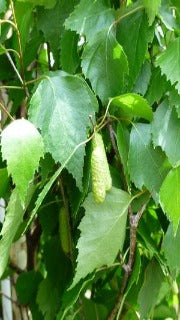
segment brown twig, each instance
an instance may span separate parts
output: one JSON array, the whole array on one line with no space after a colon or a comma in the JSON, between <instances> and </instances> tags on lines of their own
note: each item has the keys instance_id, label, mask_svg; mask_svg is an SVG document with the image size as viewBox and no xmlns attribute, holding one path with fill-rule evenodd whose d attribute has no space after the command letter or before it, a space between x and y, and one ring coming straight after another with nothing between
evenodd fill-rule
<instances>
[{"instance_id":1,"label":"brown twig","mask_svg":"<svg viewBox=\"0 0 180 320\"><path fill-rule=\"evenodd\" d=\"M130 232L130 250L128 262L127 264L122 267L125 271L124 276L119 294L115 304L113 308L109 314L106 320L113 320L115 317L118 311L122 301L124 293L128 283L129 278L132 272L132 267L133 269L135 255L136 245L136 238L138 225L141 218L145 210L150 199L150 197L147 202L143 204L143 205L136 215L134 215L131 206L129 208L129 212Z\"/></svg>"},{"instance_id":2,"label":"brown twig","mask_svg":"<svg viewBox=\"0 0 180 320\"><path fill-rule=\"evenodd\" d=\"M14 300L10 297L1 291L0 290L0 295L4 296L5 298L11 301L11 302L15 304L19 307L19 305L18 301Z\"/></svg>"},{"instance_id":3,"label":"brown twig","mask_svg":"<svg viewBox=\"0 0 180 320\"><path fill-rule=\"evenodd\" d=\"M13 121L14 121L14 119L8 111L0 101L0 107L4 113L6 113L7 116Z\"/></svg>"}]
</instances>

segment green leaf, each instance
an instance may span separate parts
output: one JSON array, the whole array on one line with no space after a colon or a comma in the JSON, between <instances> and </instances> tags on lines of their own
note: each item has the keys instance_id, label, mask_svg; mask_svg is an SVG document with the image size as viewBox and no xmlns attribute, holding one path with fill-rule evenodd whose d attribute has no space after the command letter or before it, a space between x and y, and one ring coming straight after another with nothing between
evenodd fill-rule
<instances>
[{"instance_id":1,"label":"green leaf","mask_svg":"<svg viewBox=\"0 0 180 320\"><path fill-rule=\"evenodd\" d=\"M60 39L62 34L64 30L64 25L63 25L65 20L69 15L72 11L77 0L57 0L57 2L55 6L51 9L47 9L39 8L37 14L37 25L38 29L42 31L44 34L45 40L50 44L50 48L53 53L55 59L59 62L59 57ZM52 1L53 0L49 0L51 4Z\"/></svg>"},{"instance_id":2,"label":"green leaf","mask_svg":"<svg viewBox=\"0 0 180 320\"><path fill-rule=\"evenodd\" d=\"M133 93L128 93L113 98L110 103L115 106L115 110L117 110L118 114L123 117L125 118L129 118L136 117L143 118L149 121L151 121L153 117L153 114L152 110L147 102L144 98L137 94Z\"/></svg>"},{"instance_id":3,"label":"green leaf","mask_svg":"<svg viewBox=\"0 0 180 320\"><path fill-rule=\"evenodd\" d=\"M129 169L131 178L135 184L140 190L144 186L151 192L153 192L153 196L156 198L163 180L169 169L169 164L163 152L158 148L154 149L151 142L151 126L148 124L143 124L139 123L134 125L131 132L130 139L130 144L128 164Z\"/></svg>"},{"instance_id":4,"label":"green leaf","mask_svg":"<svg viewBox=\"0 0 180 320\"><path fill-rule=\"evenodd\" d=\"M124 171L126 178L127 182L129 182L129 175L127 163L128 161L129 143L130 137L128 129L120 122L117 127L117 142L118 150L120 154L122 163L123 165Z\"/></svg>"},{"instance_id":5,"label":"green leaf","mask_svg":"<svg viewBox=\"0 0 180 320\"><path fill-rule=\"evenodd\" d=\"M87 44L83 52L82 59L82 67L85 77L89 79L94 90L97 95L101 98L103 102L107 102L108 98L116 95L122 92L123 87L124 83L124 77L128 72L128 65L126 56L122 48L118 43L111 28L107 30L104 30L95 35Z\"/></svg>"},{"instance_id":6,"label":"green leaf","mask_svg":"<svg viewBox=\"0 0 180 320\"><path fill-rule=\"evenodd\" d=\"M45 80L41 81L32 97L30 104L29 115L32 122L40 129L44 140L46 151L51 153L55 161L63 164L77 145L85 140L88 127L90 126L89 115L93 116L98 109L97 101L91 90L83 79L77 76L70 75L63 72L58 71L49 73ZM73 174L79 188L81 188L82 184L83 169L85 150L84 144L76 152L66 166L69 172Z\"/></svg>"},{"instance_id":7,"label":"green leaf","mask_svg":"<svg viewBox=\"0 0 180 320\"><path fill-rule=\"evenodd\" d=\"M161 4L161 0L143 0L143 4L145 8L145 10L148 16L149 24L149 26L150 24L151 26L154 21L156 14L157 16L158 10Z\"/></svg>"},{"instance_id":8,"label":"green leaf","mask_svg":"<svg viewBox=\"0 0 180 320\"><path fill-rule=\"evenodd\" d=\"M145 60L135 84L133 91L134 92L142 95L143 97L147 91L151 76L151 66L148 60Z\"/></svg>"},{"instance_id":9,"label":"green leaf","mask_svg":"<svg viewBox=\"0 0 180 320\"><path fill-rule=\"evenodd\" d=\"M27 192L28 186L30 182L33 178L35 172L38 168L40 158L43 157L44 152L44 148L42 138L40 134L37 130L32 123L24 119L15 120L2 131L2 137L1 141L2 149L2 153L3 159L7 161L7 167L9 176L11 174L22 202L23 203L25 199Z\"/></svg>"},{"instance_id":10,"label":"green leaf","mask_svg":"<svg viewBox=\"0 0 180 320\"><path fill-rule=\"evenodd\" d=\"M36 301L39 307L39 308L42 313L44 317L43 319L46 320L50 320L55 319L55 316L57 311L60 304L60 299L59 297L57 288L55 287L54 286L48 278L46 278L41 282L39 287Z\"/></svg>"},{"instance_id":11,"label":"green leaf","mask_svg":"<svg viewBox=\"0 0 180 320\"><path fill-rule=\"evenodd\" d=\"M152 260L148 265L145 272L144 281L143 285L139 293L138 300L140 307L140 319L143 320L149 318L151 311L156 304L156 302L158 295L160 289L164 278L163 273L158 263L154 260Z\"/></svg>"},{"instance_id":12,"label":"green leaf","mask_svg":"<svg viewBox=\"0 0 180 320\"><path fill-rule=\"evenodd\" d=\"M180 75L179 71L180 67L180 37L178 38L177 38L172 42L170 44L166 50L157 58L156 65L160 67L161 69L162 74L165 74L168 80L170 80L171 84L176 84L176 88L180 94Z\"/></svg>"},{"instance_id":13,"label":"green leaf","mask_svg":"<svg viewBox=\"0 0 180 320\"><path fill-rule=\"evenodd\" d=\"M16 18L19 31L20 35L22 51L24 54L25 47L27 42L29 38L30 28L32 27L33 19L33 5L30 3L26 1L26 3L24 3L16 2L15 7ZM14 45L16 50L18 51L19 47L18 46L18 40L16 36L15 36L14 40L15 44Z\"/></svg>"},{"instance_id":14,"label":"green leaf","mask_svg":"<svg viewBox=\"0 0 180 320\"><path fill-rule=\"evenodd\" d=\"M151 106L152 105L155 104L154 103L159 101L165 92L168 88L169 87L169 83L167 81L165 76L163 75L161 75L161 71L160 68L156 68L154 69L153 70L152 75L148 89L146 94L146 98Z\"/></svg>"},{"instance_id":15,"label":"green leaf","mask_svg":"<svg viewBox=\"0 0 180 320\"><path fill-rule=\"evenodd\" d=\"M179 95L177 90L173 89L169 92L169 102L172 107L175 106L178 116L179 119L180 117L180 95Z\"/></svg>"},{"instance_id":16,"label":"green leaf","mask_svg":"<svg viewBox=\"0 0 180 320\"><path fill-rule=\"evenodd\" d=\"M32 303L35 299L35 298L39 283L42 281L42 276L40 272L32 271L28 271L30 272L25 272L21 274L20 275L17 280L16 285L16 290L18 298L19 303L24 304L24 305ZM27 289L28 287L28 291Z\"/></svg>"},{"instance_id":17,"label":"green leaf","mask_svg":"<svg viewBox=\"0 0 180 320\"><path fill-rule=\"evenodd\" d=\"M11 195L6 212L5 220L0 234L0 250L1 254L0 273L0 277L2 276L5 270L8 260L9 253L11 245L18 229L23 219L23 216L31 198L34 191L34 189L31 185L31 188L29 190L28 195L24 209L22 206L17 190L15 188Z\"/></svg>"},{"instance_id":18,"label":"green leaf","mask_svg":"<svg viewBox=\"0 0 180 320\"><path fill-rule=\"evenodd\" d=\"M61 320L68 319L64 317L66 316L68 312L76 302L77 301L81 291L91 282L94 277L95 276L91 276L91 278L83 281L81 281L74 287L70 290L66 291L65 292L63 297L61 306L57 316L57 320Z\"/></svg>"},{"instance_id":19,"label":"green leaf","mask_svg":"<svg viewBox=\"0 0 180 320\"><path fill-rule=\"evenodd\" d=\"M93 36L97 34L101 30L109 28L111 26L115 19L115 11L109 7L107 6L106 1L102 0L81 0L80 2L75 8L71 15L66 19L65 24L66 29L70 29L74 31L75 31L81 35L85 35L88 41L92 36Z\"/></svg>"},{"instance_id":20,"label":"green leaf","mask_svg":"<svg viewBox=\"0 0 180 320\"><path fill-rule=\"evenodd\" d=\"M144 61L146 52L148 48L148 42L150 41L153 34L153 28L149 28L147 18L143 10L141 10L133 14L128 15L122 19L118 25L117 30L117 39L122 46L128 59L129 65L129 79L128 90L131 91L133 87L135 81L140 71L142 65ZM131 5L128 10L131 11Z\"/></svg>"},{"instance_id":21,"label":"green leaf","mask_svg":"<svg viewBox=\"0 0 180 320\"><path fill-rule=\"evenodd\" d=\"M78 283L81 278L84 278L95 269L104 265L111 265L116 257L118 250L122 250L125 235L127 214L128 207L131 201L129 194L119 189L112 187L111 191L107 192L105 200L102 204L97 204L94 199L92 193L89 194L83 205L85 209L85 215L80 224L79 228L81 232L81 235L78 242L77 247L79 251L77 259L77 266L75 276L71 287L74 287Z\"/></svg>"},{"instance_id":22,"label":"green leaf","mask_svg":"<svg viewBox=\"0 0 180 320\"><path fill-rule=\"evenodd\" d=\"M160 190L160 202L164 212L166 213L169 219L173 222L174 228L174 233L176 233L178 226L180 218L180 214L179 210L180 206L180 167L178 167L171 170L163 182L163 183Z\"/></svg>"},{"instance_id":23,"label":"green leaf","mask_svg":"<svg viewBox=\"0 0 180 320\"><path fill-rule=\"evenodd\" d=\"M60 62L63 70L70 73L74 74L79 64L80 60L77 50L78 50L77 46L79 37L76 33L68 30L64 32L61 40L60 51Z\"/></svg>"},{"instance_id":24,"label":"green leaf","mask_svg":"<svg viewBox=\"0 0 180 320\"><path fill-rule=\"evenodd\" d=\"M54 7L54 6L57 1L58 0L16 0L19 2L31 3L35 6L44 6L44 7L49 9L53 7Z\"/></svg>"},{"instance_id":25,"label":"green leaf","mask_svg":"<svg viewBox=\"0 0 180 320\"><path fill-rule=\"evenodd\" d=\"M161 147L165 152L171 164L174 165L180 164L180 146L179 142L180 138L180 119L179 119L176 111L175 108L173 108L169 107L167 99L158 107L154 115L154 119L152 123L152 129L153 141L155 146L161 146Z\"/></svg>"},{"instance_id":26,"label":"green leaf","mask_svg":"<svg viewBox=\"0 0 180 320\"><path fill-rule=\"evenodd\" d=\"M180 270L180 257L179 253L180 243L180 225L177 230L176 236L174 236L173 224L171 223L169 226L164 238L163 244L163 248L165 255L166 261L167 259L168 266L172 272L176 270Z\"/></svg>"},{"instance_id":27,"label":"green leaf","mask_svg":"<svg viewBox=\"0 0 180 320\"><path fill-rule=\"evenodd\" d=\"M1 169L0 170L0 198L2 197L4 198L9 185L9 180L8 175L7 168L3 168Z\"/></svg>"}]
</instances>

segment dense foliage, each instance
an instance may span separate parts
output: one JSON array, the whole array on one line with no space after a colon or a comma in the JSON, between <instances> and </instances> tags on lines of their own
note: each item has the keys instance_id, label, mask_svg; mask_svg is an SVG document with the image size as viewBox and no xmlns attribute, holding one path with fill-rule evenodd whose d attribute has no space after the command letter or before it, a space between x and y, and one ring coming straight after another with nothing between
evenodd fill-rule
<instances>
[{"instance_id":1,"label":"dense foliage","mask_svg":"<svg viewBox=\"0 0 180 320\"><path fill-rule=\"evenodd\" d=\"M180 226L178 229L180 215L180 0L0 0L0 90L1 128L0 196L6 202L6 216L1 226L0 241L0 278L11 276L21 314L21 319L69 320L156 319L179 319ZM19 255L25 249L25 257L23 263L14 257L18 250ZM23 240L23 248L15 246ZM26 317L22 310L27 310Z\"/></svg>"}]
</instances>

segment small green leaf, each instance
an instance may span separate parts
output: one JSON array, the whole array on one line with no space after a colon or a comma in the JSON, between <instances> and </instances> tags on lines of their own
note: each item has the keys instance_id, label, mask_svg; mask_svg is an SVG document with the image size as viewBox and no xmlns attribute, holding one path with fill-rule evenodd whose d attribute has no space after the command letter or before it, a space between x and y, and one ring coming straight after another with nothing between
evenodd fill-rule
<instances>
[{"instance_id":1,"label":"small green leaf","mask_svg":"<svg viewBox=\"0 0 180 320\"><path fill-rule=\"evenodd\" d=\"M150 80L151 76L151 64L147 61L149 60L145 60L145 61L142 67L137 79L134 87L133 92L140 94L143 96L146 94Z\"/></svg>"},{"instance_id":2,"label":"small green leaf","mask_svg":"<svg viewBox=\"0 0 180 320\"><path fill-rule=\"evenodd\" d=\"M157 199L157 194L164 179L170 167L166 157L162 151L158 148L154 149L151 140L151 126L148 124L143 124L139 123L134 125L131 132L130 139L130 144L128 164L129 169L131 178L137 187L141 189L144 185L150 192L153 192L153 196Z\"/></svg>"},{"instance_id":3,"label":"small green leaf","mask_svg":"<svg viewBox=\"0 0 180 320\"><path fill-rule=\"evenodd\" d=\"M73 287L79 282L81 278L85 278L89 273L93 272L95 268L101 267L103 265L111 265L116 257L118 250L122 250L125 235L127 214L128 207L131 201L131 198L129 194L119 189L113 187L107 194L105 200L102 204L97 204L94 199L92 193L89 194L83 205L85 209L85 215L80 224L79 228L81 232L81 235L77 245L79 251L77 259L77 267L72 286Z\"/></svg>"},{"instance_id":4,"label":"small green leaf","mask_svg":"<svg viewBox=\"0 0 180 320\"><path fill-rule=\"evenodd\" d=\"M155 146L161 146L161 147L165 152L168 157L169 160L172 165L176 165L180 164L180 146L179 142L180 138L180 119L179 119L176 111L175 108L173 108L169 107L167 99L158 107L154 115L154 119L152 123L152 129L153 141Z\"/></svg>"},{"instance_id":5,"label":"small green leaf","mask_svg":"<svg viewBox=\"0 0 180 320\"><path fill-rule=\"evenodd\" d=\"M152 260L148 265L145 272L144 281L143 285L139 293L138 300L140 307L140 319L143 320L149 318L151 311L156 304L157 298L158 298L158 294L162 284L164 276L160 266L159 265L155 260Z\"/></svg>"},{"instance_id":6,"label":"small green leaf","mask_svg":"<svg viewBox=\"0 0 180 320\"><path fill-rule=\"evenodd\" d=\"M164 212L166 213L168 217L173 223L174 229L174 233L176 233L178 226L180 218L180 171L180 167L178 167L171 170L163 182L163 183L160 190L160 202Z\"/></svg>"},{"instance_id":7,"label":"small green leaf","mask_svg":"<svg viewBox=\"0 0 180 320\"><path fill-rule=\"evenodd\" d=\"M157 16L158 10L161 4L161 0L143 0L143 4L145 8L147 15L148 15L149 25L153 25L152 24L154 21L156 14Z\"/></svg>"},{"instance_id":8,"label":"small green leaf","mask_svg":"<svg viewBox=\"0 0 180 320\"><path fill-rule=\"evenodd\" d=\"M178 38L177 38L172 42L170 44L166 50L157 58L156 65L160 67L161 69L162 74L165 74L168 80L170 80L170 81L172 85L176 83L176 88L180 94L180 71L179 73L180 65L180 37Z\"/></svg>"},{"instance_id":9,"label":"small green leaf","mask_svg":"<svg viewBox=\"0 0 180 320\"><path fill-rule=\"evenodd\" d=\"M85 77L89 79L96 94L101 98L103 102L107 102L108 98L116 95L122 92L124 81L125 74L129 73L128 72L128 64L127 59L122 47L118 43L111 28L107 30L104 30L92 37L85 47L82 57L82 67Z\"/></svg>"},{"instance_id":10,"label":"small green leaf","mask_svg":"<svg viewBox=\"0 0 180 320\"><path fill-rule=\"evenodd\" d=\"M153 117L153 113L152 110L147 102L144 98L137 94L133 93L128 93L113 98L111 101L111 105L115 106L114 108L120 116L129 118L136 117L143 118L149 121L151 121Z\"/></svg>"},{"instance_id":11,"label":"small green leaf","mask_svg":"<svg viewBox=\"0 0 180 320\"><path fill-rule=\"evenodd\" d=\"M70 29L74 31L75 31L81 35L86 35L87 39L88 40L97 33L103 29L110 27L114 21L115 19L115 11L109 7L107 5L104 0L81 0L80 2L75 8L71 15L66 19L65 24L66 29Z\"/></svg>"},{"instance_id":12,"label":"small green leaf","mask_svg":"<svg viewBox=\"0 0 180 320\"><path fill-rule=\"evenodd\" d=\"M35 172L38 168L40 158L43 157L44 151L43 141L41 135L37 130L32 123L24 119L15 120L2 131L2 137L1 141L2 149L2 153L3 159L7 161L7 167L9 175L11 174L22 202L23 203L25 199L27 192L28 186L30 182L33 178Z\"/></svg>"}]
</instances>

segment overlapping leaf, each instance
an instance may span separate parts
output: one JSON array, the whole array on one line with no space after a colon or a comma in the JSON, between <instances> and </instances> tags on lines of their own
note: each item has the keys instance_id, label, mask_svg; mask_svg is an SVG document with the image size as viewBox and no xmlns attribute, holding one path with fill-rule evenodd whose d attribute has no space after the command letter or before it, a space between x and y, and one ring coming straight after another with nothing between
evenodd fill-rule
<instances>
[{"instance_id":1,"label":"overlapping leaf","mask_svg":"<svg viewBox=\"0 0 180 320\"><path fill-rule=\"evenodd\" d=\"M103 265L111 265L116 257L118 250L122 250L124 240L128 207L131 201L129 194L119 189L113 187L110 192L107 192L105 201L100 205L95 202L92 193L89 194L83 205L85 209L85 215L80 224L79 228L81 232L81 235L77 245L79 251L77 261L77 267L75 277L72 286L75 286L81 278L85 278L89 273L93 272L95 268L101 267Z\"/></svg>"},{"instance_id":2,"label":"overlapping leaf","mask_svg":"<svg viewBox=\"0 0 180 320\"><path fill-rule=\"evenodd\" d=\"M161 146L161 147L165 152L167 154L168 158L172 165L178 164L179 163L180 165L180 142L179 144L180 138L180 120L175 109L176 108L170 108L167 101L164 101L158 108L155 113L154 118L152 125L152 129L153 141L155 146Z\"/></svg>"},{"instance_id":3,"label":"overlapping leaf","mask_svg":"<svg viewBox=\"0 0 180 320\"><path fill-rule=\"evenodd\" d=\"M110 25L114 22L115 18L115 12L112 8L108 7L105 1L103 0L81 0L80 2L75 8L72 14L66 19L65 26L68 29L75 31L80 34L86 36L88 40L97 33L103 29L110 27Z\"/></svg>"},{"instance_id":4,"label":"overlapping leaf","mask_svg":"<svg viewBox=\"0 0 180 320\"><path fill-rule=\"evenodd\" d=\"M28 196L26 200L26 204L24 208L23 207L20 200L17 190L15 188L11 195L6 212L5 220L0 234L0 250L1 254L0 273L0 279L3 274L5 270L7 263L9 255L10 248L17 231L23 219L23 216L26 209L28 205L34 190L35 189L31 186L29 189Z\"/></svg>"},{"instance_id":5,"label":"overlapping leaf","mask_svg":"<svg viewBox=\"0 0 180 320\"><path fill-rule=\"evenodd\" d=\"M124 81L125 74L129 73L128 72L128 66L127 59L122 47L118 43L111 28L107 30L104 30L95 35L86 45L82 57L82 67L85 77L89 79L94 90L97 95L101 98L103 102L107 102L108 98L115 96L122 92Z\"/></svg>"},{"instance_id":6,"label":"overlapping leaf","mask_svg":"<svg viewBox=\"0 0 180 320\"><path fill-rule=\"evenodd\" d=\"M180 71L179 73L180 67L180 37L178 38L177 38L172 42L170 44L166 50L158 57L156 63L161 69L162 74L165 74L168 80L170 80L171 84L176 84L176 88L180 94Z\"/></svg>"},{"instance_id":7,"label":"overlapping leaf","mask_svg":"<svg viewBox=\"0 0 180 320\"><path fill-rule=\"evenodd\" d=\"M148 42L150 41L153 34L153 27L149 28L147 18L145 13L141 9L133 14L128 15L123 19L120 22L117 29L117 38L120 44L122 45L129 62L129 86L128 84L129 91L132 90L133 85L139 73L145 58L146 51L148 47ZM129 7L129 11L133 10L134 8Z\"/></svg>"},{"instance_id":8,"label":"overlapping leaf","mask_svg":"<svg viewBox=\"0 0 180 320\"><path fill-rule=\"evenodd\" d=\"M111 105L115 107L112 107L117 111L119 115L125 118L129 118L136 117L143 118L149 121L151 121L153 117L153 113L152 110L145 99L139 95L134 93L127 93L129 94L124 94L113 98L111 101ZM111 111L111 106L110 109Z\"/></svg>"},{"instance_id":9,"label":"overlapping leaf","mask_svg":"<svg viewBox=\"0 0 180 320\"><path fill-rule=\"evenodd\" d=\"M169 169L169 164L166 158L164 153L158 148L154 149L151 142L151 128L149 124L143 124L139 123L134 125L131 132L130 139L130 144L128 164L131 178L137 187L141 189L144 185L156 198L163 180L167 173Z\"/></svg>"},{"instance_id":10,"label":"overlapping leaf","mask_svg":"<svg viewBox=\"0 0 180 320\"><path fill-rule=\"evenodd\" d=\"M87 128L90 126L89 115L93 116L98 109L97 100L86 83L82 78L64 73L64 72L58 72L50 73L48 77L40 83L31 99L29 113L30 118L35 125L40 128L44 140L46 151L51 153L56 162L64 163L77 145L85 140L87 136ZM78 186L81 188L82 181L85 147L83 146L78 149L66 167L75 178Z\"/></svg>"},{"instance_id":11,"label":"overlapping leaf","mask_svg":"<svg viewBox=\"0 0 180 320\"><path fill-rule=\"evenodd\" d=\"M148 16L150 26L153 22L157 13L158 13L158 10L161 4L161 0L143 0L143 4L145 8L146 12Z\"/></svg>"},{"instance_id":12,"label":"overlapping leaf","mask_svg":"<svg viewBox=\"0 0 180 320\"><path fill-rule=\"evenodd\" d=\"M44 34L45 39L50 45L50 47L53 53L55 58L58 60L59 56L60 40L64 27L63 25L65 20L72 11L77 0L57 0L57 2L55 6L51 9L47 9L39 8L37 16L37 26L39 30L41 30ZM51 3L51 0L48 1Z\"/></svg>"},{"instance_id":13,"label":"overlapping leaf","mask_svg":"<svg viewBox=\"0 0 180 320\"><path fill-rule=\"evenodd\" d=\"M161 207L162 205L164 211L167 215L168 217L173 223L174 228L174 232L176 233L180 219L180 167L178 167L171 170L163 182L163 183L160 190L160 199Z\"/></svg>"},{"instance_id":14,"label":"overlapping leaf","mask_svg":"<svg viewBox=\"0 0 180 320\"><path fill-rule=\"evenodd\" d=\"M35 172L38 168L40 158L44 155L44 147L42 137L33 124L28 121L24 119L14 121L3 130L2 135L1 143L2 147L2 153L3 159L7 161L7 167L9 175L11 174L22 202L23 203L25 199L27 192L28 186Z\"/></svg>"}]
</instances>

